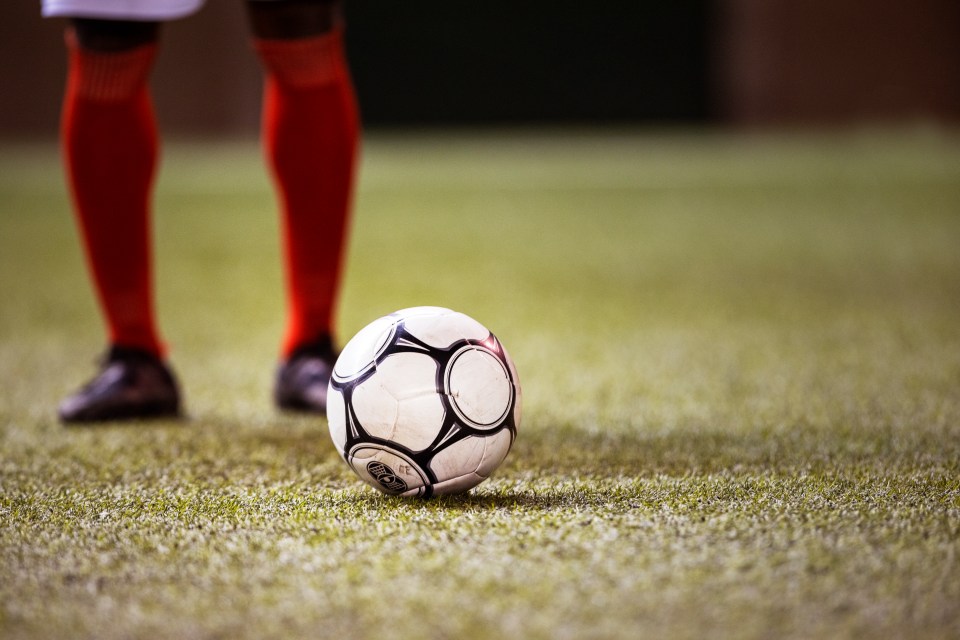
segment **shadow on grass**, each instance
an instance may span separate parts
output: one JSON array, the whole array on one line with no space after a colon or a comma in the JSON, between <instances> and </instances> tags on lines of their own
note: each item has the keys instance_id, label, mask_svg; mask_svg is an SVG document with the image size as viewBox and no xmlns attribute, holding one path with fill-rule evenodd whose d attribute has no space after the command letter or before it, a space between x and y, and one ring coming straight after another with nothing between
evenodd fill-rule
<instances>
[{"instance_id":1,"label":"shadow on grass","mask_svg":"<svg viewBox=\"0 0 960 640\"><path fill-rule=\"evenodd\" d=\"M890 429L842 429L826 430L803 425L736 431L718 427L689 427L657 432L594 432L570 426L521 432L500 474L528 474L571 478L738 473L821 471L848 465L874 465L879 469L892 469L899 465L920 466L960 456L960 448L937 433L920 430L907 432ZM281 452L290 464L296 466L316 465L319 458L332 459L336 454L323 422L318 429L309 423L295 422L293 429L278 428L239 434L242 449L268 448Z\"/></svg>"},{"instance_id":2,"label":"shadow on grass","mask_svg":"<svg viewBox=\"0 0 960 640\"><path fill-rule=\"evenodd\" d=\"M486 509L518 507L554 508L584 498L583 481L609 487L609 481L625 478L684 477L724 474L758 475L815 473L857 468L879 475L939 468L956 470L960 459L960 444L932 430L836 429L830 431L803 425L738 430L691 425L659 430L591 430L570 425L524 430L496 477L503 480L494 491L486 490L455 497L441 497L429 503L449 508ZM72 435L47 451L45 466L53 476L75 479L77 473L112 481L161 473L189 482L216 486L247 485L252 482L291 483L305 487L352 488L356 480L337 455L323 419L287 415L239 425L234 417L109 423L90 429L70 429ZM528 481L532 487L554 487L546 490L525 490ZM382 499L371 491L370 499Z\"/></svg>"}]
</instances>

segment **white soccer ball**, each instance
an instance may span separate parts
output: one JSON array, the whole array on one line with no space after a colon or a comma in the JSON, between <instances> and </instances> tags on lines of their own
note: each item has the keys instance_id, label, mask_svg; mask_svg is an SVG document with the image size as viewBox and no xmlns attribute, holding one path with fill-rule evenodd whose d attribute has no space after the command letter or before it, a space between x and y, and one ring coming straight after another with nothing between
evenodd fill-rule
<instances>
[{"instance_id":1,"label":"white soccer ball","mask_svg":"<svg viewBox=\"0 0 960 640\"><path fill-rule=\"evenodd\" d=\"M480 323L461 313L438 307L416 307L395 312L370 323L348 342L335 364L327 398L327 412L330 434L339 454L362 480L388 495L426 496L465 492L486 479L505 459L516 437L521 411L521 391L515 366L499 340Z\"/></svg>"}]
</instances>

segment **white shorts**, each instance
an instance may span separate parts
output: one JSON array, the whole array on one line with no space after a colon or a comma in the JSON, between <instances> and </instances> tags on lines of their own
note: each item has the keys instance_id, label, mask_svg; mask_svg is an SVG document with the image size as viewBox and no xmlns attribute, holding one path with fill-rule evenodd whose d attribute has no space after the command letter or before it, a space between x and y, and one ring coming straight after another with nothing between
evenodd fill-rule
<instances>
[{"instance_id":1,"label":"white shorts","mask_svg":"<svg viewBox=\"0 0 960 640\"><path fill-rule=\"evenodd\" d=\"M42 15L46 17L61 16L129 20L162 21L184 17L196 11L203 5L205 0L42 0Z\"/></svg>"}]
</instances>

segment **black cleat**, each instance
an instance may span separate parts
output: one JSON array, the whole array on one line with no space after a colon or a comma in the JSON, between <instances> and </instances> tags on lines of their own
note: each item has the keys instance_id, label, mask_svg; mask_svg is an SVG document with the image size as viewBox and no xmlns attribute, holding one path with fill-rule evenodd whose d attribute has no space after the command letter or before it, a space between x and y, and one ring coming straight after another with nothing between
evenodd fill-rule
<instances>
[{"instance_id":1,"label":"black cleat","mask_svg":"<svg viewBox=\"0 0 960 640\"><path fill-rule=\"evenodd\" d=\"M59 419L65 423L76 423L151 418L176 417L180 415L180 400L177 382L171 370L159 358L148 352L132 348L112 346L105 357L100 373L76 393L68 397L59 405Z\"/></svg>"},{"instance_id":2,"label":"black cleat","mask_svg":"<svg viewBox=\"0 0 960 640\"><path fill-rule=\"evenodd\" d=\"M331 340L328 335L316 341L302 345L295 350L287 360L280 364L277 371L274 392L274 403L281 409L314 413L325 413L328 386L337 357Z\"/></svg>"}]
</instances>

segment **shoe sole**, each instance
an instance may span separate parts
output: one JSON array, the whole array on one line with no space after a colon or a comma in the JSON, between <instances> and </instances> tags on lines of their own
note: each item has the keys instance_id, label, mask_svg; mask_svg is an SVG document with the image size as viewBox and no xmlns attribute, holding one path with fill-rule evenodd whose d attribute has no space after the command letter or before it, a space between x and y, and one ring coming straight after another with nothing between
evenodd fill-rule
<instances>
[{"instance_id":1,"label":"shoe sole","mask_svg":"<svg viewBox=\"0 0 960 640\"><path fill-rule=\"evenodd\" d=\"M60 421L66 425L121 421L170 419L181 418L182 414L178 405L167 403L139 405L135 407L122 407L71 416L59 415Z\"/></svg>"}]
</instances>

